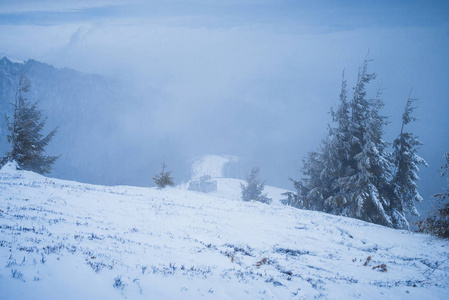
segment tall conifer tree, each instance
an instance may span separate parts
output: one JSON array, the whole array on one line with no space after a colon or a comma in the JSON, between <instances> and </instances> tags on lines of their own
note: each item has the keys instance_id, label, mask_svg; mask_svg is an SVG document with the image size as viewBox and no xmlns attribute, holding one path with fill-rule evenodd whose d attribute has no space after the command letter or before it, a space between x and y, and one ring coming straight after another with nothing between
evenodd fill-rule
<instances>
[{"instance_id":1,"label":"tall conifer tree","mask_svg":"<svg viewBox=\"0 0 449 300\"><path fill-rule=\"evenodd\" d=\"M389 205L388 191L391 166L388 153L385 150L387 143L382 139L383 133L383 128L386 124L386 118L378 113L383 106L383 102L380 98L380 91L378 91L376 98L367 100L366 103L366 111L363 112L364 119L360 121L362 133L361 142L357 142L355 149L361 149L353 157L353 161L356 165L356 172L348 178L349 187L348 194L350 202L347 208L344 209L343 215L359 218L371 222L388 226L392 226L391 218L388 213Z\"/></svg>"},{"instance_id":2,"label":"tall conifer tree","mask_svg":"<svg viewBox=\"0 0 449 300\"><path fill-rule=\"evenodd\" d=\"M296 193L284 193L288 197L281 202L285 204L307 209L324 211L329 213L362 219L371 222L397 228L404 228L409 226L402 211L409 210L413 213L414 201L419 199L415 182L417 178L416 173L408 171L417 171L416 164L425 163L416 153L417 141L412 134L401 132L402 142L395 141L395 149L400 149L401 142L404 153L398 172L394 172L394 166L399 164L399 150L392 154L386 150L388 143L383 140L384 128L387 124L387 118L379 113L384 105L381 95L381 88L377 93L375 98L367 98L366 86L377 76L373 73L368 73L368 59L365 59L359 70L353 96L349 102L347 98L347 85L343 75L340 100L336 110L331 110L332 119L336 127L329 126L328 134L321 144L320 151L310 153L303 161L303 178L297 181L292 180ZM408 109L404 115L405 124L410 122L410 114L412 110ZM404 176L398 174L403 172L410 174L408 179L404 181Z\"/></svg>"},{"instance_id":3,"label":"tall conifer tree","mask_svg":"<svg viewBox=\"0 0 449 300\"><path fill-rule=\"evenodd\" d=\"M11 122L7 115L6 120L8 131L7 140L11 145L11 150L6 155L3 161L16 161L18 165L21 169L33 171L42 174L49 173L58 156L44 156L45 148L56 133L57 128L53 129L48 135L44 136L41 133L45 126L46 122L46 118L42 119L42 113L37 107L37 103L32 104L26 99L25 94L29 91L30 85L30 79L24 75L21 75L15 97L15 101L13 104L13 118Z\"/></svg>"},{"instance_id":4,"label":"tall conifer tree","mask_svg":"<svg viewBox=\"0 0 449 300\"><path fill-rule=\"evenodd\" d=\"M405 131L405 126L412 122L416 121L416 118L412 116L413 111L417 108L412 105L417 99L411 98L410 94L406 104L405 110L402 116L402 124L400 134L394 141L393 145L394 151L392 155L395 167L392 184L393 186L393 193L391 196L392 201L391 206L394 226L398 228L409 228L409 224L406 217L407 212L415 216L420 216L415 206L415 202L421 202L422 198L418 190L417 182L419 179L417 173L419 169L418 165L422 165L427 166L426 160L417 155L417 150L422 144L413 133Z\"/></svg>"}]
</instances>

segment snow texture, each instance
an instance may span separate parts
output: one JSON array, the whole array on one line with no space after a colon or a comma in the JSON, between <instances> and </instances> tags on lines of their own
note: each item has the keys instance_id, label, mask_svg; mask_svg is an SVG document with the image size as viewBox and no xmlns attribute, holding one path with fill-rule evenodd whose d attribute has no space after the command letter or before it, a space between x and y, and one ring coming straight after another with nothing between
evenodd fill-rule
<instances>
[{"instance_id":1,"label":"snow texture","mask_svg":"<svg viewBox=\"0 0 449 300\"><path fill-rule=\"evenodd\" d=\"M162 190L127 186L98 186L49 178L30 172L18 170L10 163L0 171L0 294L1 300L18 299L286 299L310 299L318 297L326 299L449 299L449 242L424 234L417 234L376 225L353 219L279 205L280 190L267 186L265 190L274 200L272 205L240 201L239 179L218 179L218 191L208 194L189 191L179 187Z\"/></svg>"}]
</instances>

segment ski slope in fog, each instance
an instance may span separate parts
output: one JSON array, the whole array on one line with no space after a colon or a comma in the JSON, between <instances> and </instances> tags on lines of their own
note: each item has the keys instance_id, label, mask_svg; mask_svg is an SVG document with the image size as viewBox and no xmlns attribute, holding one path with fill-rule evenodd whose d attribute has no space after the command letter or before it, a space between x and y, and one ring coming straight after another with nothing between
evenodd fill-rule
<instances>
[{"instance_id":1,"label":"ski slope in fog","mask_svg":"<svg viewBox=\"0 0 449 300\"><path fill-rule=\"evenodd\" d=\"M316 297L327 299L424 299L449 299L449 242L426 235L391 229L357 220L286 207L279 204L281 189L267 187L268 196L275 198L272 205L250 202L242 202L239 198L239 180L217 177L218 191L208 194L190 191L181 186L164 190L126 186L98 186L43 177L34 173L16 170L10 163L0 171L0 299L278 299L308 299Z\"/></svg>"}]
</instances>

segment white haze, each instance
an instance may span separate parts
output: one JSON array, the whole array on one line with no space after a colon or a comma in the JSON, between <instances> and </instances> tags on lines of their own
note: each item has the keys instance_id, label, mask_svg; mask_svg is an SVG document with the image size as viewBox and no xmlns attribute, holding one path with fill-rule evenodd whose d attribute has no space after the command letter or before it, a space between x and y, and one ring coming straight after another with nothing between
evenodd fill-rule
<instances>
[{"instance_id":1,"label":"white haze","mask_svg":"<svg viewBox=\"0 0 449 300\"><path fill-rule=\"evenodd\" d=\"M301 159L307 152L316 150L327 129L330 107L337 104L343 69L350 87L354 84L359 66L369 50L370 70L378 74L378 79L368 88L371 96L380 83L384 89L385 113L392 123L386 128L386 139L391 142L400 130L401 115L411 87L420 107L415 111L419 121L410 127L424 144L419 152L431 165L420 173L422 194L429 203L431 194L438 192L445 183L438 174L444 152L449 151L447 114L449 110L448 97L449 44L448 5L443 1L419 2L409 1L392 5L382 1L371 4L347 2L273 1L235 1L223 3L219 1L135 1L131 2L103 1L92 6L87 2L61 2L56 6L49 0L39 6L32 1L23 1L12 5L4 3L0 5L0 51L9 56L21 60L32 58L61 67L67 67L120 79L129 89L129 101L117 121L120 125L120 147L133 149L135 165L164 160L176 170L181 162L195 156L209 153L241 156L262 168L262 174L270 184L290 188L287 177L300 178ZM153 171L148 169L148 182Z\"/></svg>"}]
</instances>

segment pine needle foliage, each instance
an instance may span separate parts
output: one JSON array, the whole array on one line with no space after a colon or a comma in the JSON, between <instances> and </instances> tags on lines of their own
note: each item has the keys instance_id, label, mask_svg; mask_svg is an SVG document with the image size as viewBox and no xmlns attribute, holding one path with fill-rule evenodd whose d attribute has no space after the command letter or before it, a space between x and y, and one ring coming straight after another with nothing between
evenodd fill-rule
<instances>
[{"instance_id":1,"label":"pine needle foliage","mask_svg":"<svg viewBox=\"0 0 449 300\"><path fill-rule=\"evenodd\" d=\"M303 177L298 180L292 180L296 192L284 192L285 199L280 200L284 204L304 209L323 211L328 213L356 218L374 223L396 228L409 228L406 213L417 214L414 202L421 200L416 183L419 164L427 165L424 160L417 155L418 148L421 144L413 134L405 132L404 126L414 120L412 103L415 100L409 97L403 119L402 129L399 137L394 143L394 153L387 151L390 144L383 139L384 129L388 122L387 117L380 114L384 106L381 87L373 98L368 98L366 88L376 78L376 74L367 72L369 61L366 57L359 70L352 96L348 98L347 83L343 75L339 103L336 109L331 109L333 126L328 125L328 134L323 140L318 151L309 153L303 160L302 172Z\"/></svg>"},{"instance_id":2,"label":"pine needle foliage","mask_svg":"<svg viewBox=\"0 0 449 300\"><path fill-rule=\"evenodd\" d=\"M166 187L167 186L174 186L174 184L173 177L169 176L171 175L171 172L166 172L165 170L167 166L166 165L164 161L162 164L162 171L158 174L156 175L152 178L154 182L159 189L162 189Z\"/></svg>"},{"instance_id":3,"label":"pine needle foliage","mask_svg":"<svg viewBox=\"0 0 449 300\"><path fill-rule=\"evenodd\" d=\"M4 163L8 161L16 161L20 169L32 171L41 174L45 174L51 172L52 166L59 156L50 156L44 155L45 148L57 132L57 128L53 129L48 135L44 136L42 133L46 123L46 118L42 118L42 113L37 106L38 103L30 103L24 95L28 92L31 85L29 78L25 75L21 75L15 97L15 102L12 103L13 109L13 115L12 120L6 115L5 117L9 133L7 136L7 142L11 144L11 149L3 159Z\"/></svg>"},{"instance_id":4,"label":"pine needle foliage","mask_svg":"<svg viewBox=\"0 0 449 300\"><path fill-rule=\"evenodd\" d=\"M263 189L264 191L265 184L258 179L258 177L260 170L258 167L253 167L250 174L246 178L246 185L240 183L241 189L242 201L257 201L268 204L272 203L272 199L267 197L267 193L263 194Z\"/></svg>"},{"instance_id":5,"label":"pine needle foliage","mask_svg":"<svg viewBox=\"0 0 449 300\"><path fill-rule=\"evenodd\" d=\"M412 106L417 99L411 97L411 91L402 117L402 124L399 136L394 140L392 158L394 162L395 170L393 174L392 186L393 190L391 197L391 208L394 227L408 229L409 225L406 216L408 213L415 216L420 216L415 206L415 202L421 202L423 199L418 190L417 182L419 178L417 174L419 170L419 165L429 166L424 159L417 155L417 151L422 144L414 134L405 130L406 125L417 120L412 114L416 107Z\"/></svg>"},{"instance_id":6,"label":"pine needle foliage","mask_svg":"<svg viewBox=\"0 0 449 300\"><path fill-rule=\"evenodd\" d=\"M430 216L424 220L418 222L418 226L421 232L429 233L442 238L449 238L449 173L449 153L445 153L445 158L446 162L441 167L442 171L441 175L442 177L447 176L447 188L445 192L433 195L433 197L437 199L438 203L438 207L434 210L430 212Z\"/></svg>"}]
</instances>

